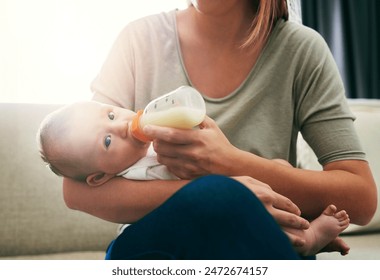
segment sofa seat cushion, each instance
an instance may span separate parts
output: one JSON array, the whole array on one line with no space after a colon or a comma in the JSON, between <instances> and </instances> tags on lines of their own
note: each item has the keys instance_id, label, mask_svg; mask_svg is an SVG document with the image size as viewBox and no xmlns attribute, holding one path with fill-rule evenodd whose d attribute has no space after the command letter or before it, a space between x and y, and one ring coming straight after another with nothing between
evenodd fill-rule
<instances>
[{"instance_id":1,"label":"sofa seat cushion","mask_svg":"<svg viewBox=\"0 0 380 280\"><path fill-rule=\"evenodd\" d=\"M11 260L104 260L105 256L105 252L101 251L85 251L81 252L77 252L57 253L53 254L31 255L25 255L9 257L4 258L4 257L0 258L0 260L6 260L4 259Z\"/></svg>"}]
</instances>

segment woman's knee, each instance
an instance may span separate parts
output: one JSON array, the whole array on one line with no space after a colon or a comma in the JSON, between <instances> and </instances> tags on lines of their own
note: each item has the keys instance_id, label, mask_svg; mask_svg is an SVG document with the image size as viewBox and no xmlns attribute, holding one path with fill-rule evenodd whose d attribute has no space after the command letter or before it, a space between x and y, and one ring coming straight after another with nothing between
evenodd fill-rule
<instances>
[{"instance_id":1,"label":"woman's knee","mask_svg":"<svg viewBox=\"0 0 380 280\"><path fill-rule=\"evenodd\" d=\"M249 214L245 212L247 207L252 207L253 204L261 204L252 192L242 184L235 180L225 176L215 175L208 175L194 180L178 192L178 200L182 205L182 206L193 210L193 214L198 214L203 218L210 218L206 216L211 216L214 218L220 217L221 219L225 219L229 216L237 215L239 216Z\"/></svg>"},{"instance_id":2,"label":"woman's knee","mask_svg":"<svg viewBox=\"0 0 380 280\"><path fill-rule=\"evenodd\" d=\"M213 200L216 198L224 198L224 202L228 199L242 195L244 196L250 192L244 185L237 181L229 177L220 175L208 175L195 179L182 189L184 195L197 197L209 200Z\"/></svg>"}]
</instances>

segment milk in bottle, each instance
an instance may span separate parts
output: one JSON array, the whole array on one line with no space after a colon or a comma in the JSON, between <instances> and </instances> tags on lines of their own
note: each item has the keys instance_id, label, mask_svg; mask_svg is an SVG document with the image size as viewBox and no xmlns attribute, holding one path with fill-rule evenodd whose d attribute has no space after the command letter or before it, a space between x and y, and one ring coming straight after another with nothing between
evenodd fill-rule
<instances>
[{"instance_id":1,"label":"milk in bottle","mask_svg":"<svg viewBox=\"0 0 380 280\"><path fill-rule=\"evenodd\" d=\"M197 90L189 86L182 86L177 89L162 96L150 102L143 111L141 110L137 112L137 114L132 123L132 135L141 141L145 142L152 141L143 132L143 127L149 124L184 129L191 129L199 125L204 119L206 112L205 103L203 98Z\"/></svg>"}]
</instances>

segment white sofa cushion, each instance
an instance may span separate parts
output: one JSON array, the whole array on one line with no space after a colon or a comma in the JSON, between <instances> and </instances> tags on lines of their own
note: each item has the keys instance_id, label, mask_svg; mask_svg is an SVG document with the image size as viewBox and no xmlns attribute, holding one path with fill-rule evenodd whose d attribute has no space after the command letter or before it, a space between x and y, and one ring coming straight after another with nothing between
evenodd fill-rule
<instances>
[{"instance_id":1,"label":"white sofa cushion","mask_svg":"<svg viewBox=\"0 0 380 280\"><path fill-rule=\"evenodd\" d=\"M358 99L349 99L348 101L351 109L356 118L354 123L356 128L364 150L366 153L378 190L377 197L378 195L378 206L380 201L380 100ZM298 167L305 169L318 170L322 169L314 153L301 136L298 141L297 154L298 152ZM344 233L353 232L361 232L380 231L380 208L378 207L374 217L368 225L364 226L351 225Z\"/></svg>"}]
</instances>

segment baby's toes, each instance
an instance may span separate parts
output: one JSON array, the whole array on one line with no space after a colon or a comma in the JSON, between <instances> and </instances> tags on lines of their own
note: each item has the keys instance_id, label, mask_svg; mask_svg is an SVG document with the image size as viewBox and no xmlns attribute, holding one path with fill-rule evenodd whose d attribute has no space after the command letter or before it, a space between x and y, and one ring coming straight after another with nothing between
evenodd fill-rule
<instances>
[{"instance_id":1,"label":"baby's toes","mask_svg":"<svg viewBox=\"0 0 380 280\"><path fill-rule=\"evenodd\" d=\"M330 205L323 211L323 215L324 214L328 216L335 216L333 215L337 213L334 213L338 210L337 209L335 205Z\"/></svg>"},{"instance_id":2,"label":"baby's toes","mask_svg":"<svg viewBox=\"0 0 380 280\"><path fill-rule=\"evenodd\" d=\"M337 220L342 221L349 219L349 217L346 211L344 210L342 210L334 214L334 216Z\"/></svg>"}]
</instances>

